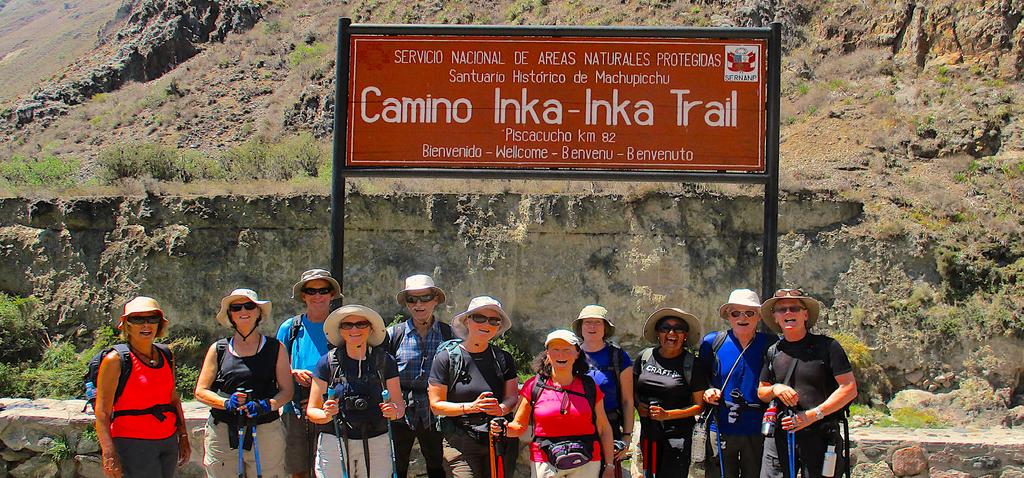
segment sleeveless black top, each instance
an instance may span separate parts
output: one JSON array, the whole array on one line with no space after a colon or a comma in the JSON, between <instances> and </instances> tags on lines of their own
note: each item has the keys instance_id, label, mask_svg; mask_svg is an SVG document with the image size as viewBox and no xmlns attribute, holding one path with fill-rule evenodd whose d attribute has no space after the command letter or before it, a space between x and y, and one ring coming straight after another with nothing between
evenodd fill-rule
<instances>
[{"instance_id":1,"label":"sleeveless black top","mask_svg":"<svg viewBox=\"0 0 1024 478\"><path fill-rule=\"evenodd\" d=\"M240 388L253 391L248 394L248 399L253 401L271 398L277 394L279 389L276 379L276 368L280 342L273 337L264 337L266 341L255 355L240 358L227 350L228 338L217 341L219 370L211 389L226 398ZM239 414L217 409L211 409L211 415L216 421L234 424ZM276 411L253 420L257 423L266 423L280 417Z\"/></svg>"}]
</instances>

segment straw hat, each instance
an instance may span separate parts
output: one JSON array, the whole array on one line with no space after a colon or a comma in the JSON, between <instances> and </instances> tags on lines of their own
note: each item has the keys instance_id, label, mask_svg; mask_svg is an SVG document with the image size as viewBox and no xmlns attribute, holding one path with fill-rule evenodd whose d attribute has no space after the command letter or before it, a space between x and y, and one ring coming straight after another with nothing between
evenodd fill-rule
<instances>
[{"instance_id":1,"label":"straw hat","mask_svg":"<svg viewBox=\"0 0 1024 478\"><path fill-rule=\"evenodd\" d=\"M488 296L480 296L472 299L466 311L457 315L452 319L451 324L454 335L460 338L465 339L468 333L468 329L465 321L469 316L476 312L487 309L495 311L501 317L502 321L496 336L499 336L511 328L512 324L511 320L498 301Z\"/></svg>"},{"instance_id":2,"label":"straw hat","mask_svg":"<svg viewBox=\"0 0 1024 478\"><path fill-rule=\"evenodd\" d=\"M673 317L682 319L687 325L689 329L685 343L686 346L691 347L695 346L702 339L702 330L700 322L697 317L690 313L678 308L662 308L657 310L645 321L644 328L644 338L650 342L654 343L658 343L657 331L655 329L659 321L666 317Z\"/></svg>"},{"instance_id":3,"label":"straw hat","mask_svg":"<svg viewBox=\"0 0 1024 478\"><path fill-rule=\"evenodd\" d=\"M366 318L370 323L370 333L367 342L370 346L378 346L383 342L386 336L385 324L379 313L365 306L352 304L341 307L335 310L329 314L324 323L324 332L329 342L335 346L340 347L343 343L343 339L340 332L340 325L343 319L350 316L358 316Z\"/></svg>"},{"instance_id":4,"label":"straw hat","mask_svg":"<svg viewBox=\"0 0 1024 478\"><path fill-rule=\"evenodd\" d=\"M229 328L233 327L228 314L228 306L234 301L238 299L247 299L252 302L257 304L261 312L260 319L263 322L270 322L271 318L271 302L258 300L258 296L256 292L250 289L236 289L221 300L220 307L215 319L224 326Z\"/></svg>"},{"instance_id":5,"label":"straw hat","mask_svg":"<svg viewBox=\"0 0 1024 478\"><path fill-rule=\"evenodd\" d=\"M615 326L608 318L608 312L605 307L598 305L586 305L580 312L577 318L571 324L572 329L578 336L582 336L581 327L584 320L590 318L598 318L604 320L605 324L604 337L602 338L607 339L615 334Z\"/></svg>"},{"instance_id":6,"label":"straw hat","mask_svg":"<svg viewBox=\"0 0 1024 478\"><path fill-rule=\"evenodd\" d=\"M332 299L342 298L341 287L339 282L331 276L330 272L324 269L311 269L302 273L300 280L293 285L292 290L292 298L299 302L304 302L302 298L302 290L308 282L319 279L327 281L333 289Z\"/></svg>"},{"instance_id":7,"label":"straw hat","mask_svg":"<svg viewBox=\"0 0 1024 478\"><path fill-rule=\"evenodd\" d=\"M808 316L806 327L808 329L812 328L818 319L821 305L816 299L805 295L803 291L799 289L780 289L775 292L774 296L763 303L760 310L762 319L767 327L776 333L782 333L782 329L775 320L773 312L774 306L779 300L786 299L795 299L800 301L807 310Z\"/></svg>"},{"instance_id":8,"label":"straw hat","mask_svg":"<svg viewBox=\"0 0 1024 478\"><path fill-rule=\"evenodd\" d=\"M430 276L422 274L416 274L405 279L405 288L398 293L396 297L397 301L400 305L405 305L406 296L408 292L425 290L429 289L432 290L438 300L438 304L444 303L446 299L445 292L435 285L434 281Z\"/></svg>"},{"instance_id":9,"label":"straw hat","mask_svg":"<svg viewBox=\"0 0 1024 478\"><path fill-rule=\"evenodd\" d=\"M123 329L124 323L129 316L136 315L141 315L156 312L161 316L162 320L158 336L164 336L167 332L167 319L162 310L158 302L153 298L142 296L138 296L126 303L123 308L123 312L119 319L117 329Z\"/></svg>"},{"instance_id":10,"label":"straw hat","mask_svg":"<svg viewBox=\"0 0 1024 478\"><path fill-rule=\"evenodd\" d=\"M730 311L730 305L737 305L757 308L761 308L761 302L757 293L749 289L736 289L731 292L727 302L719 307L719 312L721 319L727 319L727 315Z\"/></svg>"}]
</instances>

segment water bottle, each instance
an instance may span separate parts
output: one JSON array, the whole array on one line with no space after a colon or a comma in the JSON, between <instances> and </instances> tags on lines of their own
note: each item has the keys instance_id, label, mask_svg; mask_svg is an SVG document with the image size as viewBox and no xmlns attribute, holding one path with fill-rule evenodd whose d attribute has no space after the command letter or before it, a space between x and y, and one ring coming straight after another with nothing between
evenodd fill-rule
<instances>
[{"instance_id":1,"label":"water bottle","mask_svg":"<svg viewBox=\"0 0 1024 478\"><path fill-rule=\"evenodd\" d=\"M761 429L761 434L766 437L770 437L774 436L776 425L776 421L778 410L776 403L773 400L764 414Z\"/></svg>"},{"instance_id":2,"label":"water bottle","mask_svg":"<svg viewBox=\"0 0 1024 478\"><path fill-rule=\"evenodd\" d=\"M694 463L701 463L705 460L706 454L706 442L707 434L706 421L702 422L698 421L694 427L692 435L691 460Z\"/></svg>"},{"instance_id":3,"label":"water bottle","mask_svg":"<svg viewBox=\"0 0 1024 478\"><path fill-rule=\"evenodd\" d=\"M86 400L95 400L97 392L95 385L93 382L90 381L85 383L85 394Z\"/></svg>"},{"instance_id":4,"label":"water bottle","mask_svg":"<svg viewBox=\"0 0 1024 478\"><path fill-rule=\"evenodd\" d=\"M837 455L835 451L835 445L828 445L825 453L822 471L822 476L827 477L832 477L835 475L835 471L837 459Z\"/></svg>"}]
</instances>

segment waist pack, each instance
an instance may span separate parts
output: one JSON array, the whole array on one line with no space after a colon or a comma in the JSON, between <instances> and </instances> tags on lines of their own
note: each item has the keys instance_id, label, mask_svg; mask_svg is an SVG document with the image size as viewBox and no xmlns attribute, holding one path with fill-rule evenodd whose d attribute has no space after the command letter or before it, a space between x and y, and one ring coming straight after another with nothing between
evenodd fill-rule
<instances>
[{"instance_id":1,"label":"waist pack","mask_svg":"<svg viewBox=\"0 0 1024 478\"><path fill-rule=\"evenodd\" d=\"M593 458L594 441L598 438L594 435L587 436L547 438L537 437L536 441L544 454L548 463L560 470L570 470L589 463Z\"/></svg>"}]
</instances>

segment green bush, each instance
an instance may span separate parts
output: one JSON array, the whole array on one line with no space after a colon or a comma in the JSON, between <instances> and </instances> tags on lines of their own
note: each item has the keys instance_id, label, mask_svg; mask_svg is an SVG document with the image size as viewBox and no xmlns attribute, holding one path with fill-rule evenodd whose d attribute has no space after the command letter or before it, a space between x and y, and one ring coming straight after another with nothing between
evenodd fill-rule
<instances>
[{"instance_id":1,"label":"green bush","mask_svg":"<svg viewBox=\"0 0 1024 478\"><path fill-rule=\"evenodd\" d=\"M10 160L0 163L0 177L6 182L15 186L42 186L60 188L67 188L75 185L81 169L81 163L75 158L63 159L51 154L47 154L40 158L33 158L14 154Z\"/></svg>"},{"instance_id":2,"label":"green bush","mask_svg":"<svg viewBox=\"0 0 1024 478\"><path fill-rule=\"evenodd\" d=\"M294 68L304 64L321 61L327 52L328 48L326 44L321 42L315 42L311 44L298 44L288 57L290 66Z\"/></svg>"},{"instance_id":3,"label":"green bush","mask_svg":"<svg viewBox=\"0 0 1024 478\"><path fill-rule=\"evenodd\" d=\"M172 181L189 182L206 179L223 179L225 175L223 168L216 160L207 157L198 151L183 150L154 143L143 142L120 144L109 147L100 152L98 160L100 167L100 179L107 183L126 178L150 178L162 181Z\"/></svg>"},{"instance_id":4,"label":"green bush","mask_svg":"<svg viewBox=\"0 0 1024 478\"><path fill-rule=\"evenodd\" d=\"M0 292L0 328L3 332L0 336L0 363L13 364L38 360L42 354L43 346L41 339L45 331L37 312L39 303L34 297L24 298L11 297Z\"/></svg>"}]
</instances>

